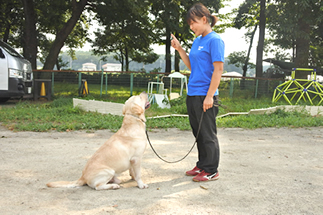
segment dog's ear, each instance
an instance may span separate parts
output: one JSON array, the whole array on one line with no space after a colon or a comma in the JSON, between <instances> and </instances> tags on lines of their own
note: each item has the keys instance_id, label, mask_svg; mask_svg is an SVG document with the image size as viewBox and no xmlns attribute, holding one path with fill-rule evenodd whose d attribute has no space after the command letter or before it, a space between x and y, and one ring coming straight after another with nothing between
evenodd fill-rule
<instances>
[{"instance_id":1,"label":"dog's ear","mask_svg":"<svg viewBox=\"0 0 323 215\"><path fill-rule=\"evenodd\" d=\"M125 115L126 114L127 108L125 107L129 106L129 102L130 98L124 103L122 110L122 114Z\"/></svg>"},{"instance_id":2,"label":"dog's ear","mask_svg":"<svg viewBox=\"0 0 323 215\"><path fill-rule=\"evenodd\" d=\"M138 116L144 113L144 112L143 108L139 105L135 103L133 103L131 108L131 112L135 115L139 115Z\"/></svg>"}]
</instances>

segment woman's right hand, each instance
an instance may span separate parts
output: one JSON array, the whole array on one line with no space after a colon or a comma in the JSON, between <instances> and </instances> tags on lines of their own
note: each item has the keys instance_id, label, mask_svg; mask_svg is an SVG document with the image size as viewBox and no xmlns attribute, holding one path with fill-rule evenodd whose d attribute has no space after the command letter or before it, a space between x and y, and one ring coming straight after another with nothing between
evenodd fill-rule
<instances>
[{"instance_id":1,"label":"woman's right hand","mask_svg":"<svg viewBox=\"0 0 323 215\"><path fill-rule=\"evenodd\" d=\"M174 49L178 51L179 48L181 48L181 46L179 42L176 37L172 34L171 35L172 39L173 38L171 41L171 45Z\"/></svg>"},{"instance_id":2,"label":"woman's right hand","mask_svg":"<svg viewBox=\"0 0 323 215\"><path fill-rule=\"evenodd\" d=\"M191 67L189 58L186 52L182 47L176 37L172 34L171 33L171 37L173 38L171 41L171 45L174 49L178 51L179 55L180 55L182 60L188 69L191 70Z\"/></svg>"}]
</instances>

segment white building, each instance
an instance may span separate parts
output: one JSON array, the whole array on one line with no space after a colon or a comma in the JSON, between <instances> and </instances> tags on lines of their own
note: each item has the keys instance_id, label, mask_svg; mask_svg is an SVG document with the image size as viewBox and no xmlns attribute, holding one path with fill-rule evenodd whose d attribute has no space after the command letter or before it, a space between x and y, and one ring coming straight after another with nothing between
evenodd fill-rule
<instances>
[{"instance_id":1,"label":"white building","mask_svg":"<svg viewBox=\"0 0 323 215\"><path fill-rule=\"evenodd\" d=\"M243 75L237 72L233 71L231 72L224 73L221 75L226 77L223 78L222 76L222 80L225 81L231 80L231 78L239 77L243 77L241 76Z\"/></svg>"},{"instance_id":2,"label":"white building","mask_svg":"<svg viewBox=\"0 0 323 215\"><path fill-rule=\"evenodd\" d=\"M82 71L97 71L96 64L92 63L86 63L82 64Z\"/></svg>"},{"instance_id":3,"label":"white building","mask_svg":"<svg viewBox=\"0 0 323 215\"><path fill-rule=\"evenodd\" d=\"M102 66L103 70L106 71L121 71L122 67L121 64L113 63L107 63L103 65Z\"/></svg>"}]
</instances>

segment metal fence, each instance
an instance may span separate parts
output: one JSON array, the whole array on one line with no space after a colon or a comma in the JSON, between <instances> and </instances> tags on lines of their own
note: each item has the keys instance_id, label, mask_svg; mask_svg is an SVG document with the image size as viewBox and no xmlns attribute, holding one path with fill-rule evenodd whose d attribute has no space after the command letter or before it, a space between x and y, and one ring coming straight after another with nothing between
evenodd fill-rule
<instances>
[{"instance_id":1,"label":"metal fence","mask_svg":"<svg viewBox=\"0 0 323 215\"><path fill-rule=\"evenodd\" d=\"M88 90L85 94L89 93L90 95L103 97L106 96L118 96L118 94L125 96L130 96L134 94L137 94L142 91L147 91L148 83L151 82L163 82L166 89L170 89L170 80L165 73L126 72L86 71L62 71L52 70L48 71L40 70L34 70L34 78L36 81L38 76L44 79L44 74L51 83L51 93L55 96L65 96L63 95L77 96L84 95L84 87ZM284 79L253 78L251 77L228 77L223 74L219 89L222 96L228 96L232 98L237 96L241 97L250 98L250 97L257 98L264 96L271 98L275 89L275 87L284 82ZM181 85L180 80L174 79L172 81L172 91L180 91ZM187 74L187 81L189 78L189 74ZM84 86L85 81L88 86Z\"/></svg>"}]
</instances>

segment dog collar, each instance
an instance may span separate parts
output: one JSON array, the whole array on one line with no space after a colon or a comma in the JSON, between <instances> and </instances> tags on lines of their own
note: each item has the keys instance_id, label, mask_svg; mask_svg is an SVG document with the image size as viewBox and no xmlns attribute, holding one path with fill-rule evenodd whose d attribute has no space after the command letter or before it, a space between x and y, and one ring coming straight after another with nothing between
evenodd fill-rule
<instances>
[{"instance_id":1,"label":"dog collar","mask_svg":"<svg viewBox=\"0 0 323 215\"><path fill-rule=\"evenodd\" d=\"M147 122L137 116L132 114L126 114L124 115L128 115L138 119L144 123L145 124Z\"/></svg>"}]
</instances>

